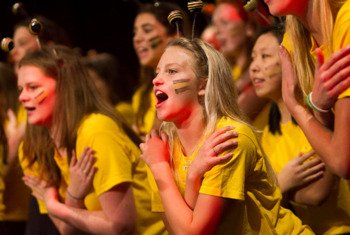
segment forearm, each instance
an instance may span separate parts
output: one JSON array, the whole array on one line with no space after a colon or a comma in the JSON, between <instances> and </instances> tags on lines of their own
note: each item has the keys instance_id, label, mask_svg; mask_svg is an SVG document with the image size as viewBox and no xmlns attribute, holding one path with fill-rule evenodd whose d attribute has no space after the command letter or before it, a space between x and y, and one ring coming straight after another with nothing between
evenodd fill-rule
<instances>
[{"instance_id":1,"label":"forearm","mask_svg":"<svg viewBox=\"0 0 350 235\"><path fill-rule=\"evenodd\" d=\"M339 175L344 175L344 171L339 169L341 165L347 162L343 162L339 156L338 152L343 146L338 146L339 142L333 137L333 132L324 126L306 109L300 105L295 105L291 111L292 115L294 117L310 143L315 150L329 168L334 172Z\"/></svg>"},{"instance_id":2,"label":"forearm","mask_svg":"<svg viewBox=\"0 0 350 235\"><path fill-rule=\"evenodd\" d=\"M314 114L315 118L324 126L330 128L328 129L333 130L334 126L334 115L332 111L330 109L330 111L326 113L316 112L318 111L314 112Z\"/></svg>"},{"instance_id":3,"label":"forearm","mask_svg":"<svg viewBox=\"0 0 350 235\"><path fill-rule=\"evenodd\" d=\"M199 193L200 188L202 180L201 177L189 171L187 175L186 182L185 196L185 201L189 207L193 210L195 206Z\"/></svg>"},{"instance_id":4,"label":"forearm","mask_svg":"<svg viewBox=\"0 0 350 235\"><path fill-rule=\"evenodd\" d=\"M122 220L118 223L113 222L101 211L89 211L84 209L71 207L57 201L51 205L48 209L49 215L55 219L57 219L61 222L55 222L59 227L59 231L65 234L75 234L80 230L88 233L95 234L125 234L132 233L133 228L134 224L132 223L128 224L128 223Z\"/></svg>"},{"instance_id":5,"label":"forearm","mask_svg":"<svg viewBox=\"0 0 350 235\"><path fill-rule=\"evenodd\" d=\"M318 206L322 205L323 202L327 199L330 194L332 190L332 189L337 182L336 176L332 174L329 170L326 170L323 177L320 179L300 189L293 194L293 196L292 200L298 203L307 205Z\"/></svg>"},{"instance_id":6,"label":"forearm","mask_svg":"<svg viewBox=\"0 0 350 235\"><path fill-rule=\"evenodd\" d=\"M161 163L156 166L150 167L156 181L160 194L165 212L165 216L167 219L167 225L170 226L169 230L174 232L174 234L193 234L191 228L193 221L193 212L186 203L182 197L177 187L173 178L172 172L168 163Z\"/></svg>"}]
</instances>

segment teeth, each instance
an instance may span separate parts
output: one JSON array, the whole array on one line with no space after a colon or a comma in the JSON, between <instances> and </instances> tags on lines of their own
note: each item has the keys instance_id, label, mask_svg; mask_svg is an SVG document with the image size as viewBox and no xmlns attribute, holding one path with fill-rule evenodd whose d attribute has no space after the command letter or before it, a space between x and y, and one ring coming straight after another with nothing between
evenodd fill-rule
<instances>
[{"instance_id":1,"label":"teeth","mask_svg":"<svg viewBox=\"0 0 350 235\"><path fill-rule=\"evenodd\" d=\"M156 91L156 96L163 94L164 93L160 91Z\"/></svg>"}]
</instances>

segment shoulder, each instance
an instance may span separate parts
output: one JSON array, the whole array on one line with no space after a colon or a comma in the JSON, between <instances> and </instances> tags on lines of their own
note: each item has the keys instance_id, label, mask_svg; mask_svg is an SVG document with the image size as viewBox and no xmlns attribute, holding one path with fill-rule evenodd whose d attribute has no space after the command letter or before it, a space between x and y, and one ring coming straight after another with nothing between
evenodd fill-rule
<instances>
[{"instance_id":1,"label":"shoulder","mask_svg":"<svg viewBox=\"0 0 350 235\"><path fill-rule=\"evenodd\" d=\"M338 12L334 25L333 34L333 51L336 51L350 44L350 0L347 0L343 5Z\"/></svg>"},{"instance_id":2,"label":"shoulder","mask_svg":"<svg viewBox=\"0 0 350 235\"><path fill-rule=\"evenodd\" d=\"M249 146L253 147L257 147L258 145L256 135L251 127L247 124L240 121L238 121L228 117L224 117L219 120L219 121L217 125L217 129L227 126L231 126L234 128L233 132L234 131L238 133L237 142L238 140L238 148L249 148Z\"/></svg>"},{"instance_id":3,"label":"shoulder","mask_svg":"<svg viewBox=\"0 0 350 235\"><path fill-rule=\"evenodd\" d=\"M79 127L78 132L79 133L84 133L84 134L100 132L116 132L120 131L120 128L118 124L110 117L106 115L99 113L94 113L87 115L82 121Z\"/></svg>"}]
</instances>

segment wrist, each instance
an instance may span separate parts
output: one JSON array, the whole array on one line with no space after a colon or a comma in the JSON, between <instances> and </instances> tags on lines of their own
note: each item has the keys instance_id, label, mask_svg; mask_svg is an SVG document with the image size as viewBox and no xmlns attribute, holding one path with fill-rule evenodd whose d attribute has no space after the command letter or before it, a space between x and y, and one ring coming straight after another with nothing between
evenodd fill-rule
<instances>
[{"instance_id":1,"label":"wrist","mask_svg":"<svg viewBox=\"0 0 350 235\"><path fill-rule=\"evenodd\" d=\"M67 188L66 193L66 195L72 199L76 200L77 201L81 201L85 198L84 197L76 195L70 192L69 188Z\"/></svg>"},{"instance_id":2,"label":"wrist","mask_svg":"<svg viewBox=\"0 0 350 235\"><path fill-rule=\"evenodd\" d=\"M312 110L323 113L327 113L332 109L324 109L318 106L313 102L312 97L312 92L311 92L307 95L306 100L307 105L312 109Z\"/></svg>"}]
</instances>

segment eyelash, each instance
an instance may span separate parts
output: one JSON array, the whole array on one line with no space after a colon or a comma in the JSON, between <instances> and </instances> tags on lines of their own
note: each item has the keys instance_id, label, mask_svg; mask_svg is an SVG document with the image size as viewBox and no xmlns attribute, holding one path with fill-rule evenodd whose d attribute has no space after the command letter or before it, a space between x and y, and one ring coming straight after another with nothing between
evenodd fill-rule
<instances>
[{"instance_id":1,"label":"eyelash","mask_svg":"<svg viewBox=\"0 0 350 235\"><path fill-rule=\"evenodd\" d=\"M171 76L171 74L175 74L177 71L173 69L168 69L168 72Z\"/></svg>"}]
</instances>

